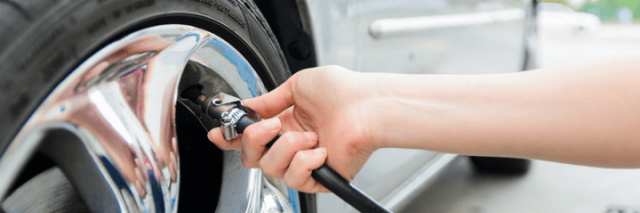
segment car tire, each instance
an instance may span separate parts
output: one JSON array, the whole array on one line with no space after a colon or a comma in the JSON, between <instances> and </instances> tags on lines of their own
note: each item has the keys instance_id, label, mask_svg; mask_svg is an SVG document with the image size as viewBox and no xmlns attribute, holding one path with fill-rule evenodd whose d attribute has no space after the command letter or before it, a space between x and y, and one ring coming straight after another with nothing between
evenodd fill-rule
<instances>
[{"instance_id":1,"label":"car tire","mask_svg":"<svg viewBox=\"0 0 640 213\"><path fill-rule=\"evenodd\" d=\"M74 190L72 186L59 169L54 167L43 172L34 177L19 188L9 197L3 202L1 208L6 212L55 212L76 213L89 212L89 210Z\"/></svg>"},{"instance_id":2,"label":"car tire","mask_svg":"<svg viewBox=\"0 0 640 213\"><path fill-rule=\"evenodd\" d=\"M191 1L169 0L81 0L77 1L59 0L40 0L18 1L0 1L0 71L0 118L0 161L7 149L27 120L57 85L67 77L70 72L103 47L136 31L149 27L167 24L182 24L197 27L216 34L232 45L254 68L267 89L273 89L285 81L291 74L277 42L263 16L254 4L247 0L195 0ZM300 193L301 208L302 212L315 212L315 200L313 195ZM31 171L22 171L19 182L24 183L53 166L40 168L35 166L36 174L24 175ZM42 184L47 181L35 181Z\"/></svg>"},{"instance_id":3,"label":"car tire","mask_svg":"<svg viewBox=\"0 0 640 213\"><path fill-rule=\"evenodd\" d=\"M510 174L519 175L524 174L530 169L531 160L527 159L510 158L488 157L483 157L471 156L470 158L472 163L477 170L481 172L497 173L504 174Z\"/></svg>"}]
</instances>

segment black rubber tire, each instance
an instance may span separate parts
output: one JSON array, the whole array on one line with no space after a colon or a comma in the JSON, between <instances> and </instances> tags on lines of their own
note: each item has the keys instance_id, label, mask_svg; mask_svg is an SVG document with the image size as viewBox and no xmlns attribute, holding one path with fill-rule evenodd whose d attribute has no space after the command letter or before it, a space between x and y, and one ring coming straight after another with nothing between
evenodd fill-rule
<instances>
[{"instance_id":1,"label":"black rubber tire","mask_svg":"<svg viewBox=\"0 0 640 213\"><path fill-rule=\"evenodd\" d=\"M519 175L524 174L530 169L531 160L525 159L509 158L489 157L485 157L469 156L472 162L476 169L482 172L498 173L505 174L510 174Z\"/></svg>"},{"instance_id":2,"label":"black rubber tire","mask_svg":"<svg viewBox=\"0 0 640 213\"><path fill-rule=\"evenodd\" d=\"M76 67L100 48L132 32L151 26L166 24L186 24L207 30L220 36L236 48L254 67L269 91L285 81L291 75L281 50L267 22L252 1L248 0L0 0L0 119L0 156L30 115L55 86L60 82ZM301 194L302 205L315 207L314 203L305 205L304 201L315 202L312 195ZM316 212L315 208L306 210L302 212Z\"/></svg>"},{"instance_id":3,"label":"black rubber tire","mask_svg":"<svg viewBox=\"0 0 640 213\"><path fill-rule=\"evenodd\" d=\"M87 207L59 168L55 167L45 171L29 180L9 196L1 205L2 209L7 213L38 212L53 212L76 213L90 212ZM30 199L23 199L26 197Z\"/></svg>"}]
</instances>

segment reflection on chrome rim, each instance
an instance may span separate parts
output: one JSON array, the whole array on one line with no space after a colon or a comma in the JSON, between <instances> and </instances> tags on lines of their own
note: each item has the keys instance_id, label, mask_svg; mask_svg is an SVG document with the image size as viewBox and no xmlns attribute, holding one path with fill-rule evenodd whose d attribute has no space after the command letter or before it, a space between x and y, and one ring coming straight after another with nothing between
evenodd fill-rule
<instances>
[{"instance_id":1,"label":"reflection on chrome rim","mask_svg":"<svg viewBox=\"0 0 640 213\"><path fill-rule=\"evenodd\" d=\"M258 75L243 56L228 43L219 37L206 31L185 25L162 25L141 30L109 45L90 57L57 86L25 124L0 159L0 202L9 196L12 185L33 154L37 152L44 152L60 167L92 212L176 212L180 182L180 161L175 128L175 108L178 98L178 86L186 63L195 63L208 68L211 78L225 82L233 93L242 99L264 94L266 90ZM282 180L264 177L259 170L242 168L238 151L225 151L221 192L217 212L299 212L297 192L286 187Z\"/></svg>"}]
</instances>

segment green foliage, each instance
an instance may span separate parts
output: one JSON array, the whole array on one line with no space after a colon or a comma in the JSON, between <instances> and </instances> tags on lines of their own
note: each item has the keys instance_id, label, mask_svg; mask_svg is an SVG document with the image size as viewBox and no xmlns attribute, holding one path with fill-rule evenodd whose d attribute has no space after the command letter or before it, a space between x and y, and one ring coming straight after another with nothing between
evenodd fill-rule
<instances>
[{"instance_id":1,"label":"green foliage","mask_svg":"<svg viewBox=\"0 0 640 213\"><path fill-rule=\"evenodd\" d=\"M567 4L565 0L542 0L543 3L556 3L564 5L568 5Z\"/></svg>"},{"instance_id":2,"label":"green foliage","mask_svg":"<svg viewBox=\"0 0 640 213\"><path fill-rule=\"evenodd\" d=\"M591 13L598 16L603 20L617 20L617 14L618 10L625 7L630 9L633 13L633 20L640 20L640 1L636 0L600 0L593 3L588 3L583 6L579 11L584 12Z\"/></svg>"}]
</instances>

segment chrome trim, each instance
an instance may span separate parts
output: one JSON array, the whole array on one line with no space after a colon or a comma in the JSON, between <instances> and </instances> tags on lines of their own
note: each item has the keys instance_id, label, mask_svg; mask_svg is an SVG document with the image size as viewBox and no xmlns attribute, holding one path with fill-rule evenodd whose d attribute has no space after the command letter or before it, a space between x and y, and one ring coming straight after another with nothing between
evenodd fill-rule
<instances>
[{"instance_id":1,"label":"chrome trim","mask_svg":"<svg viewBox=\"0 0 640 213\"><path fill-rule=\"evenodd\" d=\"M250 213L273 212L291 212L300 213L299 202L296 194L291 194L291 192L298 193L288 188L281 179L270 178L263 176L259 169L245 169L240 160L240 151L229 151L224 153L223 177L222 182L226 184L221 188L221 194L226 196L220 197L216 212L241 212ZM262 205L255 205L255 203L260 203L260 200ZM235 187L226 187L227 184Z\"/></svg>"},{"instance_id":2,"label":"chrome trim","mask_svg":"<svg viewBox=\"0 0 640 213\"><path fill-rule=\"evenodd\" d=\"M513 9L509 9L461 14L443 15L426 16L403 18L380 19L372 22L369 27L369 32L372 37L377 38L381 38L394 35L408 34L422 31L446 28L467 26L474 25L479 25L516 21L522 20L525 16L525 11L521 8L515 8Z\"/></svg>"},{"instance_id":3,"label":"chrome trim","mask_svg":"<svg viewBox=\"0 0 640 213\"><path fill-rule=\"evenodd\" d=\"M268 213L275 212L295 212L292 206L287 204L288 200L286 199L290 196L284 194L283 192L289 192L283 190L283 188L276 185L279 180L273 178L263 177L263 185L266 187L263 187L263 199L264 201L260 212ZM284 186L283 184L279 186Z\"/></svg>"},{"instance_id":4,"label":"chrome trim","mask_svg":"<svg viewBox=\"0 0 640 213\"><path fill-rule=\"evenodd\" d=\"M392 192L388 196L383 199L381 203L391 211L399 211L415 198L424 188L428 186L437 178L437 174L441 173L445 168L459 156L456 154L440 153L435 160L430 161L430 163L422 167L414 176L410 178L397 189Z\"/></svg>"},{"instance_id":5,"label":"chrome trim","mask_svg":"<svg viewBox=\"0 0 640 213\"><path fill-rule=\"evenodd\" d=\"M231 90L241 98L250 98L266 93L263 83L255 71L241 54L220 37L200 29L183 25L163 25L138 31L105 47L86 60L55 88L25 124L0 159L0 202L6 198L9 189L33 153L39 149L51 131L64 131L73 135L80 141L93 162L77 162L97 171L102 180L96 180L89 177L78 177L82 184L104 181L118 206L106 207L98 203L87 203L93 212L103 212L107 209L123 212L176 212L179 199L180 175L180 160L175 129L175 108L178 97L178 86L186 63L196 63L206 66L214 77L227 84ZM236 168L229 173L227 166L240 163L239 151L227 151L225 155L223 180L235 179L223 183L221 193L244 194L241 200L229 200L227 194L221 194L219 205L231 208L236 212L255 212L263 206L271 208L274 196L282 196L288 190L261 190L272 186L261 181L264 177L260 171L255 169ZM279 205L284 206L281 212L295 212L298 200L285 199ZM64 147L64 142L56 142L53 147ZM81 192L84 200L91 199Z\"/></svg>"}]
</instances>

